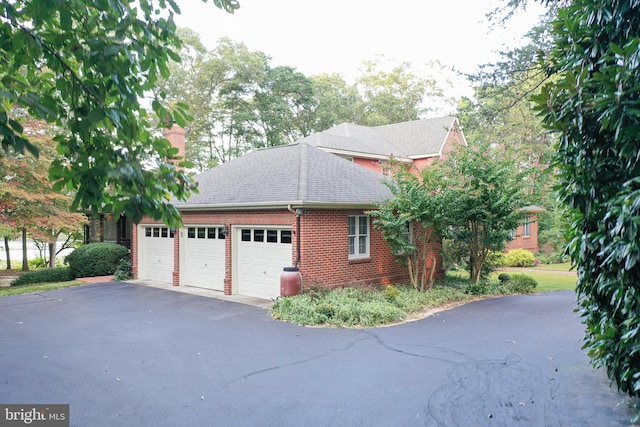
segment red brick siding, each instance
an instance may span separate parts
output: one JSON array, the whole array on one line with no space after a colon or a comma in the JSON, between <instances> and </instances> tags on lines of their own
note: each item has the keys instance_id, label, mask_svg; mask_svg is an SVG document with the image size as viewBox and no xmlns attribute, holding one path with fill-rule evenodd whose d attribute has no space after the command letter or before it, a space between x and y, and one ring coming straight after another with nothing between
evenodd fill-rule
<instances>
[{"instance_id":1,"label":"red brick siding","mask_svg":"<svg viewBox=\"0 0 640 427\"><path fill-rule=\"evenodd\" d=\"M539 251L538 232L538 228L537 217L534 215L530 217L530 237L524 237L523 234L524 228L522 225L517 228L516 233L516 237L511 241L510 241L505 250L507 252L511 250L518 249L525 249L529 250L535 254Z\"/></svg>"},{"instance_id":2,"label":"red brick siding","mask_svg":"<svg viewBox=\"0 0 640 427\"><path fill-rule=\"evenodd\" d=\"M370 219L370 257L365 259L349 260L348 253L348 215L363 215L363 211L323 211L317 210L306 212L301 219L301 259L299 266L305 286L338 286L359 283L387 283L407 282L407 272L405 268L396 262L380 232L374 229Z\"/></svg>"},{"instance_id":3,"label":"red brick siding","mask_svg":"<svg viewBox=\"0 0 640 427\"><path fill-rule=\"evenodd\" d=\"M363 211L325 210L307 210L301 217L301 259L298 266L303 278L303 286L339 286L357 283L406 283L408 279L406 268L396 262L381 234L370 221L370 257L363 260L348 260L348 215L363 215ZM229 231L225 243L225 294L233 293L232 284L232 226L237 225L274 225L291 227L296 232L296 216L287 210L275 211L229 212L184 212L182 217L185 225L193 224L204 225L226 225ZM180 236L177 232L174 244L174 285L180 285ZM137 227L132 235L132 244L135 249L132 257L134 277L138 278ZM292 237L292 247L291 266L296 261L296 233ZM156 222L146 219L143 224L158 224Z\"/></svg>"}]
</instances>

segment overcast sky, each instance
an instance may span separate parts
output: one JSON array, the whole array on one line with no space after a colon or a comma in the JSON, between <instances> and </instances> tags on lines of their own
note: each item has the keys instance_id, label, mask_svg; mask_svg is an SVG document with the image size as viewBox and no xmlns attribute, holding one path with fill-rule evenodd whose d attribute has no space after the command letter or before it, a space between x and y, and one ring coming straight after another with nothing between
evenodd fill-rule
<instances>
[{"instance_id":1,"label":"overcast sky","mask_svg":"<svg viewBox=\"0 0 640 427\"><path fill-rule=\"evenodd\" d=\"M211 2L205 3L200 0L177 0L183 14L176 19L177 25L190 28L198 32L207 47L213 48L219 38L225 36L236 42L244 42L251 51L261 51L272 57L271 66L286 65L294 67L308 76L323 73L340 73L349 82L359 75L362 61L374 59L378 54L395 64L405 61L418 69L431 60L439 60L444 66L468 73L475 71L478 65L490 62L497 57L495 51L519 44L520 39L535 22L542 9L534 2L526 13L522 13L513 20L508 28L490 30L484 14L493 10L500 2L496 0L252 0L240 0L241 8L232 15L218 9Z\"/></svg>"}]
</instances>

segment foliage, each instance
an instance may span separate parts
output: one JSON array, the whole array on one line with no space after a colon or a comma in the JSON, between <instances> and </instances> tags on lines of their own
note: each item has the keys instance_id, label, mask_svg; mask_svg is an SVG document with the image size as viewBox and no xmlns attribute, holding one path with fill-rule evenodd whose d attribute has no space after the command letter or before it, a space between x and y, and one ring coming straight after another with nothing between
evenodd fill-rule
<instances>
[{"instance_id":1,"label":"foliage","mask_svg":"<svg viewBox=\"0 0 640 427\"><path fill-rule=\"evenodd\" d=\"M272 316L277 319L305 325L329 325L343 327L367 327L398 322L405 319L410 314L431 307L439 306L445 303L464 300L469 298L463 293L464 285L457 279L452 279L452 283L437 284L430 292L419 292L411 286L404 286L400 285L387 287L381 291L374 289L359 287L340 288L334 289L313 289L300 295L279 299L272 305ZM387 291L390 287L396 291ZM388 297L392 292L393 298Z\"/></svg>"},{"instance_id":2,"label":"foliage","mask_svg":"<svg viewBox=\"0 0 640 427\"><path fill-rule=\"evenodd\" d=\"M530 293L534 291L538 284L535 279L527 275L521 274L514 274L511 278L509 285L510 289L515 293Z\"/></svg>"},{"instance_id":3,"label":"foliage","mask_svg":"<svg viewBox=\"0 0 640 427\"><path fill-rule=\"evenodd\" d=\"M73 278L113 275L122 259L128 257L129 253L127 248L118 244L106 242L99 242L97 243L92 243L81 246L66 256L66 261L69 265Z\"/></svg>"},{"instance_id":4,"label":"foliage","mask_svg":"<svg viewBox=\"0 0 640 427\"><path fill-rule=\"evenodd\" d=\"M483 267L491 252L501 252L511 237L511 232L524 220L524 213L519 209L526 205L522 175L515 167L514 160L507 156L503 148L480 145L467 148L459 147L446 158L423 170L423 181L430 194L441 195L445 209L442 214L445 218L447 239L465 243L471 281L476 285L483 275Z\"/></svg>"},{"instance_id":5,"label":"foliage","mask_svg":"<svg viewBox=\"0 0 640 427\"><path fill-rule=\"evenodd\" d=\"M389 285L385 287L383 291L383 295L387 301L393 301L397 299L400 294L400 292L396 287L392 285Z\"/></svg>"},{"instance_id":6,"label":"foliage","mask_svg":"<svg viewBox=\"0 0 640 427\"><path fill-rule=\"evenodd\" d=\"M122 281L129 280L133 279L132 264L128 257L123 257L118 263L114 272L113 281Z\"/></svg>"},{"instance_id":7,"label":"foliage","mask_svg":"<svg viewBox=\"0 0 640 427\"><path fill-rule=\"evenodd\" d=\"M530 251L525 249L515 249L508 252L505 257L505 266L514 267L530 267L534 266L535 262L535 258L534 254Z\"/></svg>"},{"instance_id":8,"label":"foliage","mask_svg":"<svg viewBox=\"0 0 640 427\"><path fill-rule=\"evenodd\" d=\"M596 367L605 367L608 375L621 391L633 397L640 397L640 310L640 242L638 238L640 231L640 158L638 154L638 134L640 127L640 66L638 52L640 45L640 15L636 1L574 0L559 10L554 26L554 45L546 64L556 81L547 85L535 100L547 127L560 135L555 163L558 173L557 190L571 217L568 252L578 271L577 293L586 330L584 346Z\"/></svg>"},{"instance_id":9,"label":"foliage","mask_svg":"<svg viewBox=\"0 0 640 427\"><path fill-rule=\"evenodd\" d=\"M69 212L73 198L65 191L55 190L47 175L47 171L56 157L55 144L50 135L51 126L43 122L26 117L22 119L23 134L29 137L31 144L39 150L39 158L28 155L8 151L4 156L0 155L0 168L3 172L0 182L0 222L11 235L11 230L25 230L34 238L46 243L49 247L49 266L55 266L55 245L61 233L74 233L87 221L83 214ZM22 255L26 259L26 252Z\"/></svg>"},{"instance_id":10,"label":"foliage","mask_svg":"<svg viewBox=\"0 0 640 427\"><path fill-rule=\"evenodd\" d=\"M59 128L55 139L59 156L52 164L48 172L56 190L75 191L71 210L110 211L117 215L123 212L137 223L145 214L173 225L180 224L180 216L170 200L184 200L195 187L189 177L172 162L177 152L166 139L153 133L159 127L149 122L149 113L141 101L161 76L168 76L168 61L180 59L172 50L180 46L172 17L180 11L174 1L137 1L131 0L87 1L75 0L46 2L31 0L20 1L0 0L0 55L3 59L0 63L0 144L3 155L8 152L37 154L38 150L23 133L23 126L14 113L15 108L26 109L31 116L56 124ZM162 105L161 95L149 104L164 125L185 124L185 113L180 107L172 112ZM239 7L237 0L212 0L216 6L231 12Z\"/></svg>"},{"instance_id":11,"label":"foliage","mask_svg":"<svg viewBox=\"0 0 640 427\"><path fill-rule=\"evenodd\" d=\"M377 206L376 210L368 212L374 219L373 225L382 231L383 236L398 261L407 266L411 284L415 289L423 292L432 288L434 281L434 274L438 264L438 252L446 223L446 219L443 214L444 208L444 199L441 193L430 192L426 187L430 181L426 180L421 181L415 176L400 166L392 159L392 167L396 172L393 180L384 181L390 189L394 197Z\"/></svg>"},{"instance_id":12,"label":"foliage","mask_svg":"<svg viewBox=\"0 0 640 427\"><path fill-rule=\"evenodd\" d=\"M18 286L37 283L60 282L64 282L74 280L70 268L60 267L58 268L49 268L27 272L23 274L11 283L11 286Z\"/></svg>"},{"instance_id":13,"label":"foliage","mask_svg":"<svg viewBox=\"0 0 640 427\"><path fill-rule=\"evenodd\" d=\"M511 279L511 275L510 275L506 273L502 273L498 275L498 279L502 285L503 284L508 283Z\"/></svg>"}]
</instances>

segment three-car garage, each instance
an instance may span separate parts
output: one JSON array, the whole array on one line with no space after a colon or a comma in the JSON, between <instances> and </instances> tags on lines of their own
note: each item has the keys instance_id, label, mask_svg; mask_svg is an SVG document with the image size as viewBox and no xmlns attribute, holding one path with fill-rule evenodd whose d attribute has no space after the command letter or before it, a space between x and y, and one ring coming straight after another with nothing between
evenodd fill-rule
<instances>
[{"instance_id":1,"label":"three-car garage","mask_svg":"<svg viewBox=\"0 0 640 427\"><path fill-rule=\"evenodd\" d=\"M166 227L155 225L138 225L138 279L173 283L173 271L179 271L179 285L190 286L220 291L225 291L225 277L231 279L232 293L268 299L278 297L280 293L280 275L284 268L292 265L292 228L284 226L233 225L230 233L225 225L188 224L178 230L179 235L178 256L174 258L174 231Z\"/></svg>"}]
</instances>

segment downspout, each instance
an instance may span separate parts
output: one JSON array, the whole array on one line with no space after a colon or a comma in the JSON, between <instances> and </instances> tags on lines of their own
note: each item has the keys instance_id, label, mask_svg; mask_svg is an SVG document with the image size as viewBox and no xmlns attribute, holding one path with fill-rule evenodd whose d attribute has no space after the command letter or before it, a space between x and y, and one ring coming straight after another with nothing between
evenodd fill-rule
<instances>
[{"instance_id":1,"label":"downspout","mask_svg":"<svg viewBox=\"0 0 640 427\"><path fill-rule=\"evenodd\" d=\"M301 216L303 212L303 209L299 208L295 210L289 204L287 207L288 210L296 215L296 258L294 266L297 268L301 257L301 253L300 244L301 240L300 235L300 228Z\"/></svg>"}]
</instances>

